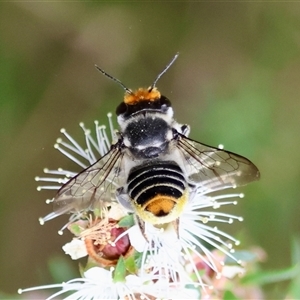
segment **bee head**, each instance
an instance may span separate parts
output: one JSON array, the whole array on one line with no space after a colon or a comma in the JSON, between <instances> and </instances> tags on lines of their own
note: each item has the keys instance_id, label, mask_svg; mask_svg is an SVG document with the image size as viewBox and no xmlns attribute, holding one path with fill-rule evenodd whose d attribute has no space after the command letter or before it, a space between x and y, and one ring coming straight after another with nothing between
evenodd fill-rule
<instances>
[{"instance_id":1,"label":"bee head","mask_svg":"<svg viewBox=\"0 0 300 300\"><path fill-rule=\"evenodd\" d=\"M148 89L140 88L136 91L129 94L128 95L127 91L124 97L124 101L117 107L116 112L117 116L121 116L124 120L134 115L143 111L149 111L161 113L166 114L169 112L169 108L171 107L171 101L164 96L160 94L156 87L149 87Z\"/></svg>"},{"instance_id":2,"label":"bee head","mask_svg":"<svg viewBox=\"0 0 300 300\"><path fill-rule=\"evenodd\" d=\"M178 57L178 52L171 61L156 78L153 83L148 89L140 88L134 92L128 88L119 80L113 77L97 66L96 67L100 72L112 80L118 83L125 91L124 101L117 107L116 111L118 123L120 127L120 131L122 135L124 146L129 149L136 159L151 159L159 156L163 153L167 152L169 144L173 137L172 126L174 122L173 117L173 110L171 106L171 102L164 96L162 96L156 87L156 83L169 68Z\"/></svg>"},{"instance_id":3,"label":"bee head","mask_svg":"<svg viewBox=\"0 0 300 300\"><path fill-rule=\"evenodd\" d=\"M105 72L104 70L95 65L96 69L101 72L105 76L118 83L125 91L124 101L117 107L116 112L117 116L122 116L122 119L125 120L134 114L144 110L159 112L165 114L169 114L170 109L171 105L170 101L164 96L162 96L155 86L157 82L166 71L167 71L177 58L179 54L177 53L170 62L156 78L153 83L148 89L140 88L134 92L130 89L125 86L121 81Z\"/></svg>"}]
</instances>

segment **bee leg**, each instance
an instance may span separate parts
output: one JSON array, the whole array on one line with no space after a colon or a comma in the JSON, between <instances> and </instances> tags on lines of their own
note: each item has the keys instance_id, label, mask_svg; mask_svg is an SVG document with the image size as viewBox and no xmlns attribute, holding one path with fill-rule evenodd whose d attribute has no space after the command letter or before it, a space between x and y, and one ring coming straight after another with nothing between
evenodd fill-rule
<instances>
[{"instance_id":1,"label":"bee leg","mask_svg":"<svg viewBox=\"0 0 300 300\"><path fill-rule=\"evenodd\" d=\"M138 226L139 227L142 234L146 241L149 242L149 241L146 235L145 230L145 222L140 218L136 215L135 216L135 221Z\"/></svg>"}]
</instances>

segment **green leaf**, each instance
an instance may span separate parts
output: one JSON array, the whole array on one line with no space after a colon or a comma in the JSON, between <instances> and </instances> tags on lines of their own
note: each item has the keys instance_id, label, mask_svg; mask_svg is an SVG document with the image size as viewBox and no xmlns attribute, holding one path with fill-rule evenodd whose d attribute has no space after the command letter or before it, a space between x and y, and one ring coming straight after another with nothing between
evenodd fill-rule
<instances>
[{"instance_id":1,"label":"green leaf","mask_svg":"<svg viewBox=\"0 0 300 300\"><path fill-rule=\"evenodd\" d=\"M129 257L125 259L125 266L129 273L134 274L136 273L138 268L137 267L135 262L135 258L134 255L130 255Z\"/></svg>"},{"instance_id":2,"label":"green leaf","mask_svg":"<svg viewBox=\"0 0 300 300\"><path fill-rule=\"evenodd\" d=\"M102 215L101 209L97 208L96 207L93 211L94 215L99 217L103 216Z\"/></svg>"},{"instance_id":3,"label":"green leaf","mask_svg":"<svg viewBox=\"0 0 300 300\"><path fill-rule=\"evenodd\" d=\"M241 300L241 299L235 296L231 291L227 290L224 292L223 299L224 300Z\"/></svg>"},{"instance_id":4,"label":"green leaf","mask_svg":"<svg viewBox=\"0 0 300 300\"><path fill-rule=\"evenodd\" d=\"M134 220L133 215L128 215L124 217L118 222L118 225L121 227L129 227L127 228L131 227L135 224Z\"/></svg>"},{"instance_id":5,"label":"green leaf","mask_svg":"<svg viewBox=\"0 0 300 300\"><path fill-rule=\"evenodd\" d=\"M58 256L51 258L48 263L48 267L52 277L55 281L60 282L68 280L74 278L75 274L77 273L74 269L72 263L64 257Z\"/></svg>"},{"instance_id":6,"label":"green leaf","mask_svg":"<svg viewBox=\"0 0 300 300\"><path fill-rule=\"evenodd\" d=\"M291 283L288 289L288 295L290 298L291 299L300 299L300 278L298 277L294 279Z\"/></svg>"},{"instance_id":7,"label":"green leaf","mask_svg":"<svg viewBox=\"0 0 300 300\"><path fill-rule=\"evenodd\" d=\"M295 278L295 276L299 275L299 265L294 265L294 266L284 269L280 270L268 271L259 271L252 274L250 274L241 279L241 283L246 284L250 284L261 285L280 282L280 281L289 280Z\"/></svg>"},{"instance_id":8,"label":"green leaf","mask_svg":"<svg viewBox=\"0 0 300 300\"><path fill-rule=\"evenodd\" d=\"M79 268L79 272L82 278L83 276L84 278L84 273L86 269L86 266L85 268L81 262L80 262L78 266Z\"/></svg>"},{"instance_id":9,"label":"green leaf","mask_svg":"<svg viewBox=\"0 0 300 300\"><path fill-rule=\"evenodd\" d=\"M121 256L118 260L114 273L113 277L113 281L116 282L124 282L125 280L126 271L125 262L123 256Z\"/></svg>"},{"instance_id":10,"label":"green leaf","mask_svg":"<svg viewBox=\"0 0 300 300\"><path fill-rule=\"evenodd\" d=\"M72 233L76 236L79 236L82 231L83 231L83 227L79 224L78 223L74 223L70 225L68 229L69 229L71 233Z\"/></svg>"},{"instance_id":11,"label":"green leaf","mask_svg":"<svg viewBox=\"0 0 300 300\"><path fill-rule=\"evenodd\" d=\"M292 255L291 253L292 259L292 263L293 263L298 266L299 271L298 272L298 273L292 281L289 286L288 291L288 296L293 299L300 299L300 266L299 268L300 262L300 241L299 237L294 237L292 243Z\"/></svg>"},{"instance_id":12,"label":"green leaf","mask_svg":"<svg viewBox=\"0 0 300 300\"><path fill-rule=\"evenodd\" d=\"M300 237L294 237L292 241L292 263L295 264L300 263Z\"/></svg>"},{"instance_id":13,"label":"green leaf","mask_svg":"<svg viewBox=\"0 0 300 300\"><path fill-rule=\"evenodd\" d=\"M134 256L134 258L136 266L138 269L141 268L143 253L135 251Z\"/></svg>"}]
</instances>

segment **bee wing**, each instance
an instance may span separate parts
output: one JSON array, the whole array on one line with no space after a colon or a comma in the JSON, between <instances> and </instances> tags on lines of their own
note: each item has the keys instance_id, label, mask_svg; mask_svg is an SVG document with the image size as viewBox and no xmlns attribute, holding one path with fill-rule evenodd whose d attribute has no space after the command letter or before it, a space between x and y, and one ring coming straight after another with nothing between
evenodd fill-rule
<instances>
[{"instance_id":1,"label":"bee wing","mask_svg":"<svg viewBox=\"0 0 300 300\"><path fill-rule=\"evenodd\" d=\"M115 193L117 188L120 186L118 173L120 172L120 165L123 155L118 147L114 147L104 156L92 165L72 178L61 187L54 199L54 214L57 216L65 213L76 212L87 209L92 209L96 207L100 208L102 202L107 202L116 201Z\"/></svg>"},{"instance_id":2,"label":"bee wing","mask_svg":"<svg viewBox=\"0 0 300 300\"><path fill-rule=\"evenodd\" d=\"M234 153L216 148L211 147L201 143L192 140L183 135L180 134L178 142L178 146L184 157L185 165L188 169L189 179L198 185L205 192L218 191L216 190L244 185L251 182L259 179L260 175L259 171L255 165L246 158Z\"/></svg>"}]
</instances>

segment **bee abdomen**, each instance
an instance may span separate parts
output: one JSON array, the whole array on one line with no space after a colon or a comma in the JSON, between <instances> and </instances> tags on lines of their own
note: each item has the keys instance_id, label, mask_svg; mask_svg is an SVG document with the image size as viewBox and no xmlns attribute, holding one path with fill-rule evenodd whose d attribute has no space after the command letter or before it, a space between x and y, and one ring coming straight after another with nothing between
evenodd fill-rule
<instances>
[{"instance_id":1,"label":"bee abdomen","mask_svg":"<svg viewBox=\"0 0 300 300\"><path fill-rule=\"evenodd\" d=\"M143 165L136 168L131 171L128 178L128 194L135 204L151 212L157 216L163 216L168 214L173 208L177 202L177 200L181 198L186 188L186 182L181 169L174 161L155 161Z\"/></svg>"}]
</instances>

